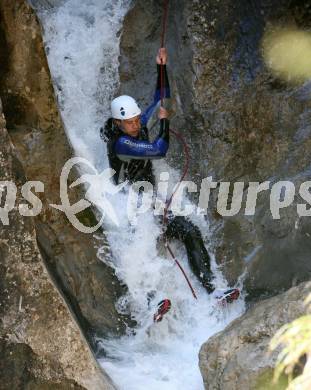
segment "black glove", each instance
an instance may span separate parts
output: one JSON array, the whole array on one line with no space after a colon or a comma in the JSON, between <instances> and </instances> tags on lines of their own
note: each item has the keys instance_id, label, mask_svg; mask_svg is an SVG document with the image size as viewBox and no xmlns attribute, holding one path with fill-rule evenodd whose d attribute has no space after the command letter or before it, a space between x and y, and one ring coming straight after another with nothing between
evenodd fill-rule
<instances>
[{"instance_id":1,"label":"black glove","mask_svg":"<svg viewBox=\"0 0 311 390\"><path fill-rule=\"evenodd\" d=\"M160 120L160 131L158 137L164 139L168 144L169 142L169 120L166 118L164 118Z\"/></svg>"}]
</instances>

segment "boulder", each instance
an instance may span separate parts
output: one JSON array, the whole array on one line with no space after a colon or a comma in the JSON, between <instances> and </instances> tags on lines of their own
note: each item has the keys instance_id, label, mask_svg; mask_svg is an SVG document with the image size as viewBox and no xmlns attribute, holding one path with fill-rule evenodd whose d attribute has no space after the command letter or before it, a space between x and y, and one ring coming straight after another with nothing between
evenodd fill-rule
<instances>
[{"instance_id":1,"label":"boulder","mask_svg":"<svg viewBox=\"0 0 311 390\"><path fill-rule=\"evenodd\" d=\"M257 303L242 316L234 321L223 330L210 338L207 342L202 345L199 356L199 363L204 382L205 388L209 390L248 390L273 389L277 388L286 389L286 378L282 377L278 385L272 382L275 364L280 348L270 353L269 344L271 339L279 328L306 313L304 299L310 294L311 282L304 282L283 293Z\"/></svg>"},{"instance_id":2,"label":"boulder","mask_svg":"<svg viewBox=\"0 0 311 390\"><path fill-rule=\"evenodd\" d=\"M6 219L4 213L4 204L1 204L0 255L0 273L1 277L0 286L0 371L1 389L5 390L20 389L86 389L93 390L101 389L105 390L114 388L111 381L99 368L82 333L70 313L64 301L55 286L51 282L38 246L35 224L32 217L22 216L20 206L25 203L21 193L21 188L25 181L25 175L19 162L6 129L2 108L0 103L0 183L5 186L1 190L1 200L7 204L11 198L14 208L10 210ZM17 188L16 199L14 197L14 191L7 190L9 184Z\"/></svg>"},{"instance_id":3,"label":"boulder","mask_svg":"<svg viewBox=\"0 0 311 390\"><path fill-rule=\"evenodd\" d=\"M201 348L199 355L199 365L203 377L205 388L209 390L250 390L285 389L287 380L282 376L278 384L272 382L275 364L280 348L270 353L269 344L271 339L280 327L292 321L305 313L304 299L310 294L311 282L306 282L290 289L286 292L257 303L242 316L234 321L222 331L211 337Z\"/></svg>"}]
</instances>

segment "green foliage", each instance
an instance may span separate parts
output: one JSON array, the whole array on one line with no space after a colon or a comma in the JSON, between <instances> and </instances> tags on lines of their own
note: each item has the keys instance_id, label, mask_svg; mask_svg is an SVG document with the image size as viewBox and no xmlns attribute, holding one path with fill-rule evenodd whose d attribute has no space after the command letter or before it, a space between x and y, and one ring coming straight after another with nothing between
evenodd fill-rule
<instances>
[{"instance_id":1,"label":"green foliage","mask_svg":"<svg viewBox=\"0 0 311 390\"><path fill-rule=\"evenodd\" d=\"M253 385L252 390L286 390L286 389L288 385L288 379L286 375L285 374L281 374L277 381L273 381L274 371L273 369L268 369L259 375L254 386Z\"/></svg>"},{"instance_id":2,"label":"green foliage","mask_svg":"<svg viewBox=\"0 0 311 390\"><path fill-rule=\"evenodd\" d=\"M279 354L275 370L274 379L276 382L284 372L289 378L288 390L307 390L311 389L311 363L310 359L311 355L311 314L307 314L280 328L271 341L269 349L274 350L281 346L281 351ZM311 308L311 293L306 300L305 303L309 313Z\"/></svg>"}]
</instances>

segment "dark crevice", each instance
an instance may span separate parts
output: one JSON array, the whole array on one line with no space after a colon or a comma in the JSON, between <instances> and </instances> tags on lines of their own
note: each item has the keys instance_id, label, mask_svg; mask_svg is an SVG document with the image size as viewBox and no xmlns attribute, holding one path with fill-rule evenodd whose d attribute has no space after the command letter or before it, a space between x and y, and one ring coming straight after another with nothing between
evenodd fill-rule
<instances>
[{"instance_id":1,"label":"dark crevice","mask_svg":"<svg viewBox=\"0 0 311 390\"><path fill-rule=\"evenodd\" d=\"M6 26L4 26L4 22L2 13L0 10L0 45L1 49L0 64L0 70L1 68L0 77L0 89L2 93L2 87L5 83L5 80L7 75L9 71L10 57L10 51L6 38L5 29L6 31Z\"/></svg>"}]
</instances>

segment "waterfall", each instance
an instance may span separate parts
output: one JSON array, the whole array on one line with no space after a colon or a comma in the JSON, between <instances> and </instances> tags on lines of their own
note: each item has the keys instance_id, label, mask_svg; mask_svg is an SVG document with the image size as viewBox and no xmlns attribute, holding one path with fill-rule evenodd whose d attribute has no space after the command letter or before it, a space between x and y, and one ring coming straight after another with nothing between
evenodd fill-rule
<instances>
[{"instance_id":1,"label":"waterfall","mask_svg":"<svg viewBox=\"0 0 311 390\"><path fill-rule=\"evenodd\" d=\"M185 250L180 243L174 243L174 248L193 284L199 299L194 300L180 272L170 258L157 250L157 238L161 231L160 224L151 212L139 215L137 225L129 224L127 217L127 194L121 193L110 199L119 219L119 227L105 220L104 226L113 256L111 262L118 277L128 285L128 294L116 302L119 312L130 312L137 323L135 330L120 338L101 340L108 355L100 363L119 388L128 390L153 389L185 390L204 389L198 366L198 352L200 347L210 336L219 331L245 310L242 299L225 309L216 306L214 298L206 293L192 273L188 264ZM38 15L43 26L44 42L59 107L67 135L76 155L88 159L99 172L108 167L108 163L105 145L99 138L99 129L108 117L110 101L119 85L118 67L119 37L123 19L131 4L129 0L68 0L59 2L57 6L39 10ZM153 325L152 318L157 302L166 297L172 301L172 309L162 322ZM213 265L217 288L225 288L226 284L213 258ZM194 219L204 236L208 240L209 232L203 217L195 215ZM164 167L175 179L180 174L162 162L157 163L158 173ZM94 186L92 191L101 191L100 186ZM100 249L98 256L102 258Z\"/></svg>"}]
</instances>

